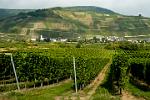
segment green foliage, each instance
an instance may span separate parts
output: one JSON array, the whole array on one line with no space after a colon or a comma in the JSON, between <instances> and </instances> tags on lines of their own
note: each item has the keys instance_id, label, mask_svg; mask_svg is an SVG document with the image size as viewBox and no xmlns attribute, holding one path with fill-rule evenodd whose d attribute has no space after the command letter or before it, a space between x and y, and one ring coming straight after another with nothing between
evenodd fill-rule
<instances>
[{"instance_id":1,"label":"green foliage","mask_svg":"<svg viewBox=\"0 0 150 100\"><path fill-rule=\"evenodd\" d=\"M17 84L15 83L11 84L0 85L0 92L5 92L14 90L18 89L17 86ZM26 88L30 88L32 87L33 89L34 83L36 85L38 84L33 82L30 82L26 83L20 83L19 85L20 89L21 89L25 88L25 84L26 86Z\"/></svg>"},{"instance_id":2,"label":"green foliage","mask_svg":"<svg viewBox=\"0 0 150 100\"><path fill-rule=\"evenodd\" d=\"M60 44L57 45L56 43L51 45L53 46L52 47L50 46L51 47L47 47L51 49L41 49L35 48L27 49L23 49L15 51L13 52L27 52L36 53L40 55L44 55L49 56L53 58L54 56L54 58L57 57L78 57L89 58L93 57L92 58L96 57L95 58L103 57L106 58L110 58L112 56L113 52L114 51L108 51L104 49L95 48L91 47L87 48L88 47L80 48L60 48L56 47ZM7 51L10 52L12 51Z\"/></svg>"},{"instance_id":3,"label":"green foliage","mask_svg":"<svg viewBox=\"0 0 150 100\"><path fill-rule=\"evenodd\" d=\"M134 95L138 97L141 97L145 99L146 100L150 100L150 91L140 91L142 90L130 83L128 83L126 89L132 93Z\"/></svg>"},{"instance_id":4,"label":"green foliage","mask_svg":"<svg viewBox=\"0 0 150 100\"><path fill-rule=\"evenodd\" d=\"M91 99L92 100L120 100L120 97L118 96L114 96L110 94L108 90L104 88L99 86L96 91L96 92Z\"/></svg>"},{"instance_id":5,"label":"green foliage","mask_svg":"<svg viewBox=\"0 0 150 100\"><path fill-rule=\"evenodd\" d=\"M79 6L75 7L69 7L65 9L73 11L87 12L89 11L92 12L102 13L115 14L113 11L103 8L91 6Z\"/></svg>"},{"instance_id":6,"label":"green foliage","mask_svg":"<svg viewBox=\"0 0 150 100\"><path fill-rule=\"evenodd\" d=\"M115 50L119 48L119 44L115 43L108 43L105 47L105 49L111 50Z\"/></svg>"},{"instance_id":7,"label":"green foliage","mask_svg":"<svg viewBox=\"0 0 150 100\"><path fill-rule=\"evenodd\" d=\"M120 100L120 96L114 95L113 96L109 90L111 90L108 88L111 88L111 81L109 80L110 74L110 67L105 74L105 78L102 82L102 83L96 90L94 94L95 95L91 95L93 96L89 99L92 100Z\"/></svg>"},{"instance_id":8,"label":"green foliage","mask_svg":"<svg viewBox=\"0 0 150 100\"><path fill-rule=\"evenodd\" d=\"M119 48L123 50L137 50L141 49L141 45L139 44L127 42L122 42L119 44Z\"/></svg>"},{"instance_id":9,"label":"green foliage","mask_svg":"<svg viewBox=\"0 0 150 100\"><path fill-rule=\"evenodd\" d=\"M135 51L137 52L131 51L130 51L123 53L119 53L114 56L113 61L111 66L111 70L110 74L111 78L109 79L112 83L112 87L115 93L117 93L119 91L119 87L121 89L125 87L128 82L129 78L130 80L130 82L138 87L143 90L149 90L149 82L150 84L149 78L150 72L149 68L150 64L150 60L149 58L150 54L146 52L140 51Z\"/></svg>"},{"instance_id":10,"label":"green foliage","mask_svg":"<svg viewBox=\"0 0 150 100\"><path fill-rule=\"evenodd\" d=\"M29 12L28 11L27 16L29 16L37 18L42 17L40 18L50 17L61 18L61 17L53 12L53 10L49 9L41 9L37 10L33 12Z\"/></svg>"},{"instance_id":11,"label":"green foliage","mask_svg":"<svg viewBox=\"0 0 150 100\"><path fill-rule=\"evenodd\" d=\"M121 92L120 88L121 89L124 88L126 83L128 80L127 70L128 68L128 57L124 54L118 54L114 56L111 67L111 71L112 81L112 85L114 89L115 92L116 90L116 92L120 90L120 94Z\"/></svg>"},{"instance_id":12,"label":"green foliage","mask_svg":"<svg viewBox=\"0 0 150 100\"><path fill-rule=\"evenodd\" d=\"M84 59L81 57L80 57L76 59L76 64L77 80L78 88L81 89L82 89L90 83L91 83L91 81L95 79L95 78L104 66L108 63L109 59L103 58L94 58Z\"/></svg>"},{"instance_id":13,"label":"green foliage","mask_svg":"<svg viewBox=\"0 0 150 100\"><path fill-rule=\"evenodd\" d=\"M34 53L18 53L14 55L14 60L17 67L17 71L18 75L20 81L36 81L34 80L44 81L46 78L53 82L54 82L65 79L69 78L71 74L71 62L66 58L55 58L49 57L42 55L38 55Z\"/></svg>"},{"instance_id":14,"label":"green foliage","mask_svg":"<svg viewBox=\"0 0 150 100\"><path fill-rule=\"evenodd\" d=\"M16 15L21 12L28 13L26 12L35 11L32 9L0 9L0 19L3 18L12 16Z\"/></svg>"},{"instance_id":15,"label":"green foliage","mask_svg":"<svg viewBox=\"0 0 150 100\"><path fill-rule=\"evenodd\" d=\"M24 51L17 51L13 52L13 57L17 73L18 77L20 82L34 82L34 84L38 84L41 83L41 84L47 81L49 84L61 81L62 80L70 78L70 76L74 77L73 72L73 63L72 58L73 56L76 58L77 74L78 79L77 80L79 84L79 87L83 88L93 80L101 70L106 63L107 63L109 59L108 59L106 55L103 59L102 57L100 56L105 55L104 51L99 51L99 49L89 49L91 48L85 49L86 48L82 49L78 48L79 49L74 48L70 49L69 48L64 49L60 48L62 49L53 49L49 50L43 49L28 49ZM4 68L12 68L12 66L4 65ZM2 55L1 59L2 58L5 60L7 60ZM5 74L4 70L1 71L3 72L5 76ZM3 64L2 60L0 64ZM4 55L6 54L1 54Z\"/></svg>"},{"instance_id":16,"label":"green foliage","mask_svg":"<svg viewBox=\"0 0 150 100\"><path fill-rule=\"evenodd\" d=\"M57 96L61 96L64 92L65 93L69 91L71 91L72 87L71 89L72 85L72 81L68 81L70 82L61 83L58 85L54 85L49 87L43 88L33 89L23 92L10 92L4 95L2 95L1 94L0 99L4 100L2 99L6 99L17 100L15 99L20 100L55 100L56 95Z\"/></svg>"},{"instance_id":17,"label":"green foliage","mask_svg":"<svg viewBox=\"0 0 150 100\"><path fill-rule=\"evenodd\" d=\"M82 47L82 43L83 42L79 41L76 46L76 48L81 48Z\"/></svg>"},{"instance_id":18,"label":"green foliage","mask_svg":"<svg viewBox=\"0 0 150 100\"><path fill-rule=\"evenodd\" d=\"M0 80L7 79L9 79L13 77L13 70L11 66L13 65L11 65L10 56L4 54L0 54Z\"/></svg>"},{"instance_id":19,"label":"green foliage","mask_svg":"<svg viewBox=\"0 0 150 100\"><path fill-rule=\"evenodd\" d=\"M128 42L113 42L115 43L110 43L105 46L105 49L116 50L127 50L132 51L139 50L143 50L147 48L145 47L144 46L142 43L140 44Z\"/></svg>"},{"instance_id":20,"label":"green foliage","mask_svg":"<svg viewBox=\"0 0 150 100\"><path fill-rule=\"evenodd\" d=\"M134 58L130 59L130 66L131 70L130 68L131 75L135 78L139 80L144 81L148 84L150 84L149 76L150 74L150 67L149 69L150 65L150 59L148 58Z\"/></svg>"},{"instance_id":21,"label":"green foliage","mask_svg":"<svg viewBox=\"0 0 150 100\"><path fill-rule=\"evenodd\" d=\"M73 32L69 31L65 31L57 29L49 30L46 29L42 30L38 30L35 32L39 35L41 35L51 38L56 38L61 37L62 38L71 37L75 34Z\"/></svg>"}]
</instances>

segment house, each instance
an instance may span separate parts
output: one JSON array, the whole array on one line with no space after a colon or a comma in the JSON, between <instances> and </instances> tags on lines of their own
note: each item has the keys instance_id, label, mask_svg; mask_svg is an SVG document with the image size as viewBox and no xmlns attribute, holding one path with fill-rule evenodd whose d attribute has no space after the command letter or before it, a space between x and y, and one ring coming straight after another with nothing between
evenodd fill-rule
<instances>
[{"instance_id":1,"label":"house","mask_svg":"<svg viewBox=\"0 0 150 100\"><path fill-rule=\"evenodd\" d=\"M143 41L150 42L150 38L148 38Z\"/></svg>"},{"instance_id":2,"label":"house","mask_svg":"<svg viewBox=\"0 0 150 100\"><path fill-rule=\"evenodd\" d=\"M36 36L32 36L31 39L31 41L35 42L36 41L38 37Z\"/></svg>"},{"instance_id":3,"label":"house","mask_svg":"<svg viewBox=\"0 0 150 100\"><path fill-rule=\"evenodd\" d=\"M60 39L61 42L66 42L68 40L66 39Z\"/></svg>"},{"instance_id":4,"label":"house","mask_svg":"<svg viewBox=\"0 0 150 100\"><path fill-rule=\"evenodd\" d=\"M31 41L36 41L36 38L31 38Z\"/></svg>"},{"instance_id":5,"label":"house","mask_svg":"<svg viewBox=\"0 0 150 100\"><path fill-rule=\"evenodd\" d=\"M98 35L94 36L98 39L100 39L98 40L102 42L105 37L101 35Z\"/></svg>"},{"instance_id":6,"label":"house","mask_svg":"<svg viewBox=\"0 0 150 100\"><path fill-rule=\"evenodd\" d=\"M50 41L53 42L57 42L57 39L55 38L50 38Z\"/></svg>"},{"instance_id":7,"label":"house","mask_svg":"<svg viewBox=\"0 0 150 100\"><path fill-rule=\"evenodd\" d=\"M40 41L44 41L45 39L42 34L41 36L40 34Z\"/></svg>"},{"instance_id":8,"label":"house","mask_svg":"<svg viewBox=\"0 0 150 100\"><path fill-rule=\"evenodd\" d=\"M119 37L113 36L108 36L107 39L108 41L112 42L117 41L115 40Z\"/></svg>"},{"instance_id":9,"label":"house","mask_svg":"<svg viewBox=\"0 0 150 100\"><path fill-rule=\"evenodd\" d=\"M109 17L111 15L107 14L105 14L103 15Z\"/></svg>"},{"instance_id":10,"label":"house","mask_svg":"<svg viewBox=\"0 0 150 100\"><path fill-rule=\"evenodd\" d=\"M118 37L117 39L116 37L116 41L126 41L126 39L122 37Z\"/></svg>"}]
</instances>

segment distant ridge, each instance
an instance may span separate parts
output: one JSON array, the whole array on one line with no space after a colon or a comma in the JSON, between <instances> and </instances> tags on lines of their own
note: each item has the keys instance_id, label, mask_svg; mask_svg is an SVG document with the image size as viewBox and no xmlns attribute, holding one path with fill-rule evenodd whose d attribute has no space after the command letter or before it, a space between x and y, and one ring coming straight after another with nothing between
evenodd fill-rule
<instances>
[{"instance_id":1,"label":"distant ridge","mask_svg":"<svg viewBox=\"0 0 150 100\"><path fill-rule=\"evenodd\" d=\"M108 14L112 13L111 14L116 13L113 11L105 8L93 6L75 6L73 7L67 7L65 8L70 10L77 11L88 11L100 13L110 13Z\"/></svg>"},{"instance_id":2,"label":"distant ridge","mask_svg":"<svg viewBox=\"0 0 150 100\"><path fill-rule=\"evenodd\" d=\"M21 12L28 13L26 12L34 11L34 9L6 9L0 8L0 18L5 17L7 17L16 15Z\"/></svg>"}]
</instances>

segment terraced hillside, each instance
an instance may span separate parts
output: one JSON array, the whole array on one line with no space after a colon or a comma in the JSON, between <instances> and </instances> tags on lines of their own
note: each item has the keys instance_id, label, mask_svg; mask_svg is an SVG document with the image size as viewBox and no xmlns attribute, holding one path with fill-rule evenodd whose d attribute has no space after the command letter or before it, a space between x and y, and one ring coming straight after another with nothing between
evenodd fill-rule
<instances>
[{"instance_id":1,"label":"terraced hillside","mask_svg":"<svg viewBox=\"0 0 150 100\"><path fill-rule=\"evenodd\" d=\"M150 18L148 18L140 16L127 16L119 14L107 9L89 6L80 6L76 7L72 7L64 8L56 7L58 8L43 9L30 12L26 13L19 13L19 14L12 17L7 17L0 20L0 33L10 33L21 34L25 36L23 37L29 37L41 35L41 34L46 35L52 37L63 37L67 38L78 37L85 37L89 35L115 35L119 36L130 35L137 35L144 34L146 35L150 33ZM26 29L26 31L23 30Z\"/></svg>"}]
</instances>

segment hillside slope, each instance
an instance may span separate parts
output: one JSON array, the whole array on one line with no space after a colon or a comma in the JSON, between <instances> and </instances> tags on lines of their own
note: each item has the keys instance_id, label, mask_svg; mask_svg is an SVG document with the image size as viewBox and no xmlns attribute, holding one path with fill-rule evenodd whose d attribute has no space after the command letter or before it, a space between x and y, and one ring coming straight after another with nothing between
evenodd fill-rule
<instances>
[{"instance_id":1,"label":"hillside slope","mask_svg":"<svg viewBox=\"0 0 150 100\"><path fill-rule=\"evenodd\" d=\"M11 17L7 17L2 19L0 19L0 32L3 33L12 33L21 34L25 36L37 36L41 34L52 37L65 37L69 38L81 36L82 37L86 37L92 35L118 35L116 36L132 35L149 34L150 32L150 19L140 16L125 16L104 8L95 7L91 6L79 6L75 7L71 7L63 8L60 7L47 9L43 9L25 13L20 13L17 15Z\"/></svg>"},{"instance_id":2,"label":"hillside slope","mask_svg":"<svg viewBox=\"0 0 150 100\"><path fill-rule=\"evenodd\" d=\"M28 13L26 12L34 11L34 9L0 9L0 18L8 17L9 16L13 16L19 14L21 12Z\"/></svg>"}]
</instances>

